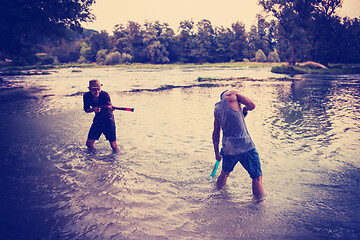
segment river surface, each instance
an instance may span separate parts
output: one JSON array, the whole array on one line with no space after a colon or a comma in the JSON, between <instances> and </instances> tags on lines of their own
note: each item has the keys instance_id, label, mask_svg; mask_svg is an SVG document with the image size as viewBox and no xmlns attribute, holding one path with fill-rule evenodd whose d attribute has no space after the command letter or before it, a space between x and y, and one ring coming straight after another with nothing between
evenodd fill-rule
<instances>
[{"instance_id":1,"label":"river surface","mask_svg":"<svg viewBox=\"0 0 360 240\"><path fill-rule=\"evenodd\" d=\"M360 75L305 75L290 79L277 80L272 78L285 76L271 74L268 68L175 67L171 68L108 68L62 69L54 71L49 75L4 77L0 83L0 239L238 239L360 239ZM213 124L213 109L222 91L235 88L255 102L257 107L246 118L247 127L261 157L265 195L264 201L254 201L251 191L251 179L240 165L236 166L224 189L218 191L213 180L207 180L215 162L211 137ZM114 111L120 153L114 154L103 136L96 143L97 153L87 154L85 140L94 115L83 112L82 94L87 90L88 80L98 78L116 106L136 108L134 112ZM223 78L227 80L198 82L197 77ZM253 79L228 80L247 76Z\"/></svg>"}]
</instances>

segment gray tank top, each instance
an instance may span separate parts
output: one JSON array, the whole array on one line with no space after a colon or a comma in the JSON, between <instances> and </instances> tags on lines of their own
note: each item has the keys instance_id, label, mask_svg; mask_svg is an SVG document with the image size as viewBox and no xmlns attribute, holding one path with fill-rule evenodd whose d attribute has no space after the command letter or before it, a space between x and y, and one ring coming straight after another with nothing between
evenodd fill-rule
<instances>
[{"instance_id":1,"label":"gray tank top","mask_svg":"<svg viewBox=\"0 0 360 240\"><path fill-rule=\"evenodd\" d=\"M244 119L243 112L234 110L230 107L225 99L225 95L223 95L222 100L215 105L214 115L220 124L223 132L222 145L222 150L224 155L234 155L246 152L254 148L255 146L248 132Z\"/></svg>"}]
</instances>

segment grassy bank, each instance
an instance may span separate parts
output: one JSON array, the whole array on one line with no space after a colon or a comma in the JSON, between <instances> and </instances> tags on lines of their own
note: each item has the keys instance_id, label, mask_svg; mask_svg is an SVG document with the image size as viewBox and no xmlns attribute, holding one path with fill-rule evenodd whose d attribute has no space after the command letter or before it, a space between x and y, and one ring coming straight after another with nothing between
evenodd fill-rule
<instances>
[{"instance_id":1,"label":"grassy bank","mask_svg":"<svg viewBox=\"0 0 360 240\"><path fill-rule=\"evenodd\" d=\"M329 64L328 68L323 68L310 65L306 65L300 66L302 65L297 64L294 66L290 66L286 64L284 64L280 66L276 66L272 67L271 72L275 73L292 75L301 74L360 74L360 64Z\"/></svg>"}]
</instances>

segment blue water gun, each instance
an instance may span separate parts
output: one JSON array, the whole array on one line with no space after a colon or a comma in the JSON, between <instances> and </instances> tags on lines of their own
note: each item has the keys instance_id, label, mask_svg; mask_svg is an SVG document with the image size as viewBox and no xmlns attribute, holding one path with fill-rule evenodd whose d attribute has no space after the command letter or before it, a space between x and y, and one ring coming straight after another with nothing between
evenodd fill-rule
<instances>
[{"instance_id":1,"label":"blue water gun","mask_svg":"<svg viewBox=\"0 0 360 240\"><path fill-rule=\"evenodd\" d=\"M216 173L219 166L220 161L215 160L217 161L216 162L214 166L213 171L211 173L209 178L208 179L209 181L212 180Z\"/></svg>"}]
</instances>

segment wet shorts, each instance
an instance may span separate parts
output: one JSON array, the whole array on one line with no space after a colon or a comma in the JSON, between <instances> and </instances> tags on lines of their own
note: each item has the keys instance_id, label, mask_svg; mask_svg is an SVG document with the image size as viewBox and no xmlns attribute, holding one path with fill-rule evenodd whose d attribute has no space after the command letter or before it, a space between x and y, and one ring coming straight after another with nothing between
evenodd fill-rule
<instances>
[{"instance_id":1,"label":"wet shorts","mask_svg":"<svg viewBox=\"0 0 360 240\"><path fill-rule=\"evenodd\" d=\"M88 138L89 139L97 140L100 138L101 134L104 134L107 140L111 142L117 141L116 140L116 129L115 122L110 122L106 124L95 124L93 123L89 131Z\"/></svg>"},{"instance_id":2,"label":"wet shorts","mask_svg":"<svg viewBox=\"0 0 360 240\"><path fill-rule=\"evenodd\" d=\"M261 166L258 152L257 152L256 148L253 149L247 152L235 155L223 155L223 160L222 167L223 171L228 172L232 172L235 166L239 161L242 165L247 171L252 179L256 179L262 175Z\"/></svg>"}]
</instances>

